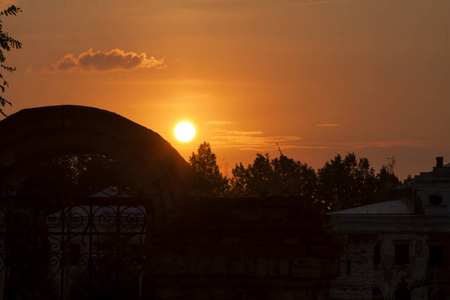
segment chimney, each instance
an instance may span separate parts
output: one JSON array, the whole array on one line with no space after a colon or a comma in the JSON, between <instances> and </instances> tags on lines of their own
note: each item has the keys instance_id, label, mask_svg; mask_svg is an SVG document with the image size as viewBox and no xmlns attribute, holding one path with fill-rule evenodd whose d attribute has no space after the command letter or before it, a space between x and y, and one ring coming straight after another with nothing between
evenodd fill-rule
<instances>
[{"instance_id":1,"label":"chimney","mask_svg":"<svg viewBox=\"0 0 450 300\"><path fill-rule=\"evenodd\" d=\"M436 157L436 167L443 167L443 157Z\"/></svg>"}]
</instances>

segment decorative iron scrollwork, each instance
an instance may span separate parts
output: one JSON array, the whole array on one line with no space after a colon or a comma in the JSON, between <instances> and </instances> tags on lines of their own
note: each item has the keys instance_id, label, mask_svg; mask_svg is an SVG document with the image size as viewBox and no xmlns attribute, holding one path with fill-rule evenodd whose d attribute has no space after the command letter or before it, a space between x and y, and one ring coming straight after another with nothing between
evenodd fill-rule
<instances>
[{"instance_id":1,"label":"decorative iron scrollwork","mask_svg":"<svg viewBox=\"0 0 450 300\"><path fill-rule=\"evenodd\" d=\"M150 222L149 200L137 198L112 198L61 199L57 206L54 199L46 202L52 205L45 206L45 202L31 203L25 199L13 198L0 198L0 278L6 278L4 284L8 293L16 292L25 297L33 296L34 299L117 299L122 298L133 299L137 292L139 279L144 272L147 254L146 240Z\"/></svg>"}]
</instances>

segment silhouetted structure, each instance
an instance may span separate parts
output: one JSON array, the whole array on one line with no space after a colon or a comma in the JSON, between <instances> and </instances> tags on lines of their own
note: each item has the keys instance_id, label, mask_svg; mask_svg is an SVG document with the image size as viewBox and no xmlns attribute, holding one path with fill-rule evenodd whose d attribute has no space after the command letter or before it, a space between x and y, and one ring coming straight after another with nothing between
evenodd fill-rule
<instances>
[{"instance_id":1,"label":"silhouetted structure","mask_svg":"<svg viewBox=\"0 0 450 300\"><path fill-rule=\"evenodd\" d=\"M334 265L339 249L333 237L323 226L322 217L317 211L305 209L299 198L225 199L192 198L188 196L192 173L177 152L156 133L115 114L94 108L74 106L59 106L24 110L0 122L0 299L19 297L38 299L290 299L328 299L328 291L334 276ZM127 198L111 193L111 197L76 197L64 193L45 198L21 197L24 182L45 162L61 155L105 155L120 164L127 175L132 175L133 186L126 190Z\"/></svg>"}]
</instances>

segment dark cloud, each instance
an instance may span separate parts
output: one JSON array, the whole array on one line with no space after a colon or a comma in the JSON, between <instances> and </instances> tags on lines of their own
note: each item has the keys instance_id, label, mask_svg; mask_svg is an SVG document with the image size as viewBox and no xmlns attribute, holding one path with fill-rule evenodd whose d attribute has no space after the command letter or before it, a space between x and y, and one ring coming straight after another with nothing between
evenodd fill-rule
<instances>
[{"instance_id":1,"label":"dark cloud","mask_svg":"<svg viewBox=\"0 0 450 300\"><path fill-rule=\"evenodd\" d=\"M81 54L78 57L74 57L72 53L67 54L60 60L49 68L50 71L75 71L79 70L86 71L98 71L121 70L131 70L139 68L160 68L164 67L164 60L162 59L158 60L153 57L147 58L145 53L138 54L133 52L126 52L119 49L115 49L104 53L100 51L95 52L91 49Z\"/></svg>"}]
</instances>

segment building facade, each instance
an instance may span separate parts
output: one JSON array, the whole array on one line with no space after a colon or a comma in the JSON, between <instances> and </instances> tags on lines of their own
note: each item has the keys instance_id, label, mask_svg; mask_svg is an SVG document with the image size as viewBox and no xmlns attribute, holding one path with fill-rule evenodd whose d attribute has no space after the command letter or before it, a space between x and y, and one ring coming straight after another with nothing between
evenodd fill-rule
<instances>
[{"instance_id":1,"label":"building facade","mask_svg":"<svg viewBox=\"0 0 450 300\"><path fill-rule=\"evenodd\" d=\"M339 271L330 294L330 299L444 299L450 299L450 164L444 166L442 157L438 157L436 165L431 172L423 172L397 191L401 199L388 201L340 211L332 213L333 229L339 233L345 250L339 260Z\"/></svg>"}]
</instances>

